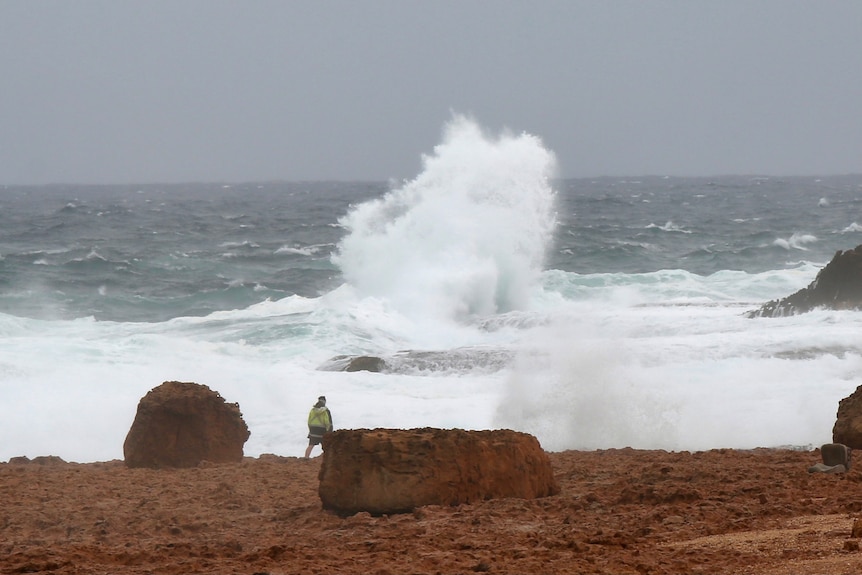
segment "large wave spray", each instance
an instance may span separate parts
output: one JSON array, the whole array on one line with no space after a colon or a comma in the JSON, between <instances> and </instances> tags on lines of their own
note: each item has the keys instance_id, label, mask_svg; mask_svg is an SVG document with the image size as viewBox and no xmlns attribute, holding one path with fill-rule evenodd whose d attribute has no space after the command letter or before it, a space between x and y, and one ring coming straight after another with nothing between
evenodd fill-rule
<instances>
[{"instance_id":1,"label":"large wave spray","mask_svg":"<svg viewBox=\"0 0 862 575\"><path fill-rule=\"evenodd\" d=\"M418 177L375 201L361 204L339 221L349 232L341 242L332 261L342 269L344 278L361 296L382 298L403 314L455 319L521 309L527 306L529 291L536 284L555 223L554 194L550 184L556 165L554 156L537 137L526 134L488 138L473 120L456 115L446 126L443 140L430 156L423 156L423 171Z\"/></svg>"}]
</instances>

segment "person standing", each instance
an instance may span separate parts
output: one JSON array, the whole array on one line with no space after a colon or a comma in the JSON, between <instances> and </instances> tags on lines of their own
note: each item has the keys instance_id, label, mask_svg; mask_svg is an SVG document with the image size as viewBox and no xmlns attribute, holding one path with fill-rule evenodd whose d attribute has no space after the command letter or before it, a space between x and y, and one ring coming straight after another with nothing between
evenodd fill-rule
<instances>
[{"instance_id":1,"label":"person standing","mask_svg":"<svg viewBox=\"0 0 862 575\"><path fill-rule=\"evenodd\" d=\"M325 396L320 396L309 413L308 418L308 426L309 432L308 437L309 441L304 458L308 459L314 446L320 444L324 433L333 431L332 417L330 412L326 405L326 400Z\"/></svg>"}]
</instances>

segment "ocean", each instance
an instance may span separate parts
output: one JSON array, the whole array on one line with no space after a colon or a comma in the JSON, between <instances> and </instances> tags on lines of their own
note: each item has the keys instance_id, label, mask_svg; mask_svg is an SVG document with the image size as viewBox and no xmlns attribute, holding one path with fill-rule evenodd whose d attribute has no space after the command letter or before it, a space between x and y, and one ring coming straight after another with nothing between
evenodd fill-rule
<instances>
[{"instance_id":1,"label":"ocean","mask_svg":"<svg viewBox=\"0 0 862 575\"><path fill-rule=\"evenodd\" d=\"M507 428L534 434L547 451L625 447L689 451L715 448L810 447L830 442L838 404L862 382L862 312L822 310L784 318L747 318L744 313L807 286L836 252L862 244L862 175L808 177L728 176L559 179L554 152L528 133L489 136L470 120L455 118L414 179L397 182L286 182L95 185L0 186L0 457L55 455L77 463L118 459L141 397L166 380L195 381L238 403L251 432L245 455L301 456L306 445L306 414L319 395L326 395L336 428ZM337 371L337 357L358 355L381 356L388 368L382 373Z\"/></svg>"}]
</instances>

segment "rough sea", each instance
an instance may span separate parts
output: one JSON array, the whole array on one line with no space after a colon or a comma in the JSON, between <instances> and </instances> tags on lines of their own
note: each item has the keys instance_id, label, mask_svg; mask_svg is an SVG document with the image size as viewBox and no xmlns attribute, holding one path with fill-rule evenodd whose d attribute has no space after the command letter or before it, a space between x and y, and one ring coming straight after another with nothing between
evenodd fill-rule
<instances>
[{"instance_id":1,"label":"rough sea","mask_svg":"<svg viewBox=\"0 0 862 575\"><path fill-rule=\"evenodd\" d=\"M238 403L251 432L244 453L301 456L306 444L306 414L318 396L326 394L336 428L509 428L534 434L548 451L621 447L691 450L791 446L805 448L829 442L839 401L862 383L862 312L822 310L785 318L745 318L745 312L807 286L836 252L862 244L862 176L784 177L749 176L558 179L555 155L538 138L522 133L488 137L472 121L455 118L412 180L397 182L283 182L117 185L0 186L0 457L52 455L79 462L119 459L140 398L165 380L197 381ZM335 357L377 355L389 365L384 373L337 371Z\"/></svg>"}]
</instances>

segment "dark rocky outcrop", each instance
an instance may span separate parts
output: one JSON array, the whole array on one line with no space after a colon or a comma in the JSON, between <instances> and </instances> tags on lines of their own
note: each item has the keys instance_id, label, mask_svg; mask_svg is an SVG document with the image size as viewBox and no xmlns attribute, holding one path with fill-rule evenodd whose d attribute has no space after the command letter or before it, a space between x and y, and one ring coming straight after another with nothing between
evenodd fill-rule
<instances>
[{"instance_id":1,"label":"dark rocky outcrop","mask_svg":"<svg viewBox=\"0 0 862 575\"><path fill-rule=\"evenodd\" d=\"M237 403L228 403L216 392L204 385L186 382L169 381L164 383L150 391L140 400L135 419L123 445L125 462L128 467L147 467L151 468L172 467L195 467L203 461L219 463L228 462L241 462L243 455L243 445L250 435Z\"/></svg>"},{"instance_id":2,"label":"dark rocky outcrop","mask_svg":"<svg viewBox=\"0 0 862 575\"><path fill-rule=\"evenodd\" d=\"M383 429L338 430L323 437L324 453L320 471L319 494L325 508L344 515L366 512L376 515L409 512L423 505L455 505L496 498L540 498L560 492L547 456L534 436L509 430L472 431L425 428L408 430Z\"/></svg>"},{"instance_id":3,"label":"dark rocky outcrop","mask_svg":"<svg viewBox=\"0 0 862 575\"><path fill-rule=\"evenodd\" d=\"M778 317L803 313L816 308L845 309L862 309L862 244L851 250L838 251L833 258L817 275L814 281L808 286L785 298L768 302L758 309L747 313L747 317Z\"/></svg>"},{"instance_id":4,"label":"dark rocky outcrop","mask_svg":"<svg viewBox=\"0 0 862 575\"><path fill-rule=\"evenodd\" d=\"M347 364L344 371L351 372L360 371L379 372L383 371L386 366L385 361L381 358L373 356L359 356L351 359Z\"/></svg>"},{"instance_id":5,"label":"dark rocky outcrop","mask_svg":"<svg viewBox=\"0 0 862 575\"><path fill-rule=\"evenodd\" d=\"M840 400L837 412L836 421L833 427L832 435L834 443L844 444L852 449L862 449L862 386L860 386L849 396Z\"/></svg>"}]
</instances>

